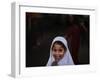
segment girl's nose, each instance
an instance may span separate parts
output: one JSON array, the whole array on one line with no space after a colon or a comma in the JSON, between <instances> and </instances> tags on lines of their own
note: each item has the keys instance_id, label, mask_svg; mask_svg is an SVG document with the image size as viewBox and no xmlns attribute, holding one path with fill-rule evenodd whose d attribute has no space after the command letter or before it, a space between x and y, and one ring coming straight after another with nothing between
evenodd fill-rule
<instances>
[{"instance_id":1,"label":"girl's nose","mask_svg":"<svg viewBox=\"0 0 100 80\"><path fill-rule=\"evenodd\" d=\"M56 51L57 56L59 53L59 51Z\"/></svg>"}]
</instances>

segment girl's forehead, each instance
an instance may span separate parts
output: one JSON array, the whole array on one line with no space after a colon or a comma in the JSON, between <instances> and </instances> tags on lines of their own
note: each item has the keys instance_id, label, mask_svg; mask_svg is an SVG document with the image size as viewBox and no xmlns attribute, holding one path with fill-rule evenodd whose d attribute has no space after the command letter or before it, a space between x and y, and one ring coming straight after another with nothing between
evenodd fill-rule
<instances>
[{"instance_id":1,"label":"girl's forehead","mask_svg":"<svg viewBox=\"0 0 100 80\"><path fill-rule=\"evenodd\" d=\"M55 43L53 47L59 48L63 48L63 46L61 44Z\"/></svg>"}]
</instances>

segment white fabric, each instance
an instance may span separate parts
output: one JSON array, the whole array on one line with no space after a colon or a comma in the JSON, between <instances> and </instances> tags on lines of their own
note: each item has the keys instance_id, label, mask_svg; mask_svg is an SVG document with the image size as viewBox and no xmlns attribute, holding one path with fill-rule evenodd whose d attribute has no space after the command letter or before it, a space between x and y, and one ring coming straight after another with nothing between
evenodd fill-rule
<instances>
[{"instance_id":1,"label":"white fabric","mask_svg":"<svg viewBox=\"0 0 100 80\"><path fill-rule=\"evenodd\" d=\"M66 39L63 37L57 36L59 37L56 37L53 41L51 45L50 51L50 55L49 59L47 63L47 66L51 66L51 65L54 60L54 58L52 54L52 47L55 41L60 41L64 44L67 49L67 50L64 55L64 56L58 63L58 65L74 65L74 63L71 56L70 51L69 51Z\"/></svg>"}]
</instances>

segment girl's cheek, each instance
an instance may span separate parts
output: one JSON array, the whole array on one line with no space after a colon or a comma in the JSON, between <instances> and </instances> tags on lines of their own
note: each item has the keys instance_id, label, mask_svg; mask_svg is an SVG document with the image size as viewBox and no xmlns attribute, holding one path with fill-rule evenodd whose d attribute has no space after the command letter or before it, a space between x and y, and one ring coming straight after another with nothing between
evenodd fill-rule
<instances>
[{"instance_id":1,"label":"girl's cheek","mask_svg":"<svg viewBox=\"0 0 100 80\"><path fill-rule=\"evenodd\" d=\"M53 55L55 54L54 50L53 53L52 51Z\"/></svg>"},{"instance_id":2,"label":"girl's cheek","mask_svg":"<svg viewBox=\"0 0 100 80\"><path fill-rule=\"evenodd\" d=\"M59 55L64 55L64 52L59 52Z\"/></svg>"}]
</instances>

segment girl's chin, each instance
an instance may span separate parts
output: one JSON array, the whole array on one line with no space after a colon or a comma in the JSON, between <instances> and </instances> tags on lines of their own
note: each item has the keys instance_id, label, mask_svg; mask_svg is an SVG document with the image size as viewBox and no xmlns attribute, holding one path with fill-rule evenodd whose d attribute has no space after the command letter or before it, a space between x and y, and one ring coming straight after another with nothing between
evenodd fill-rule
<instances>
[{"instance_id":1,"label":"girl's chin","mask_svg":"<svg viewBox=\"0 0 100 80\"><path fill-rule=\"evenodd\" d=\"M57 60L57 62L61 60L63 56L54 56L55 60L56 62Z\"/></svg>"}]
</instances>

